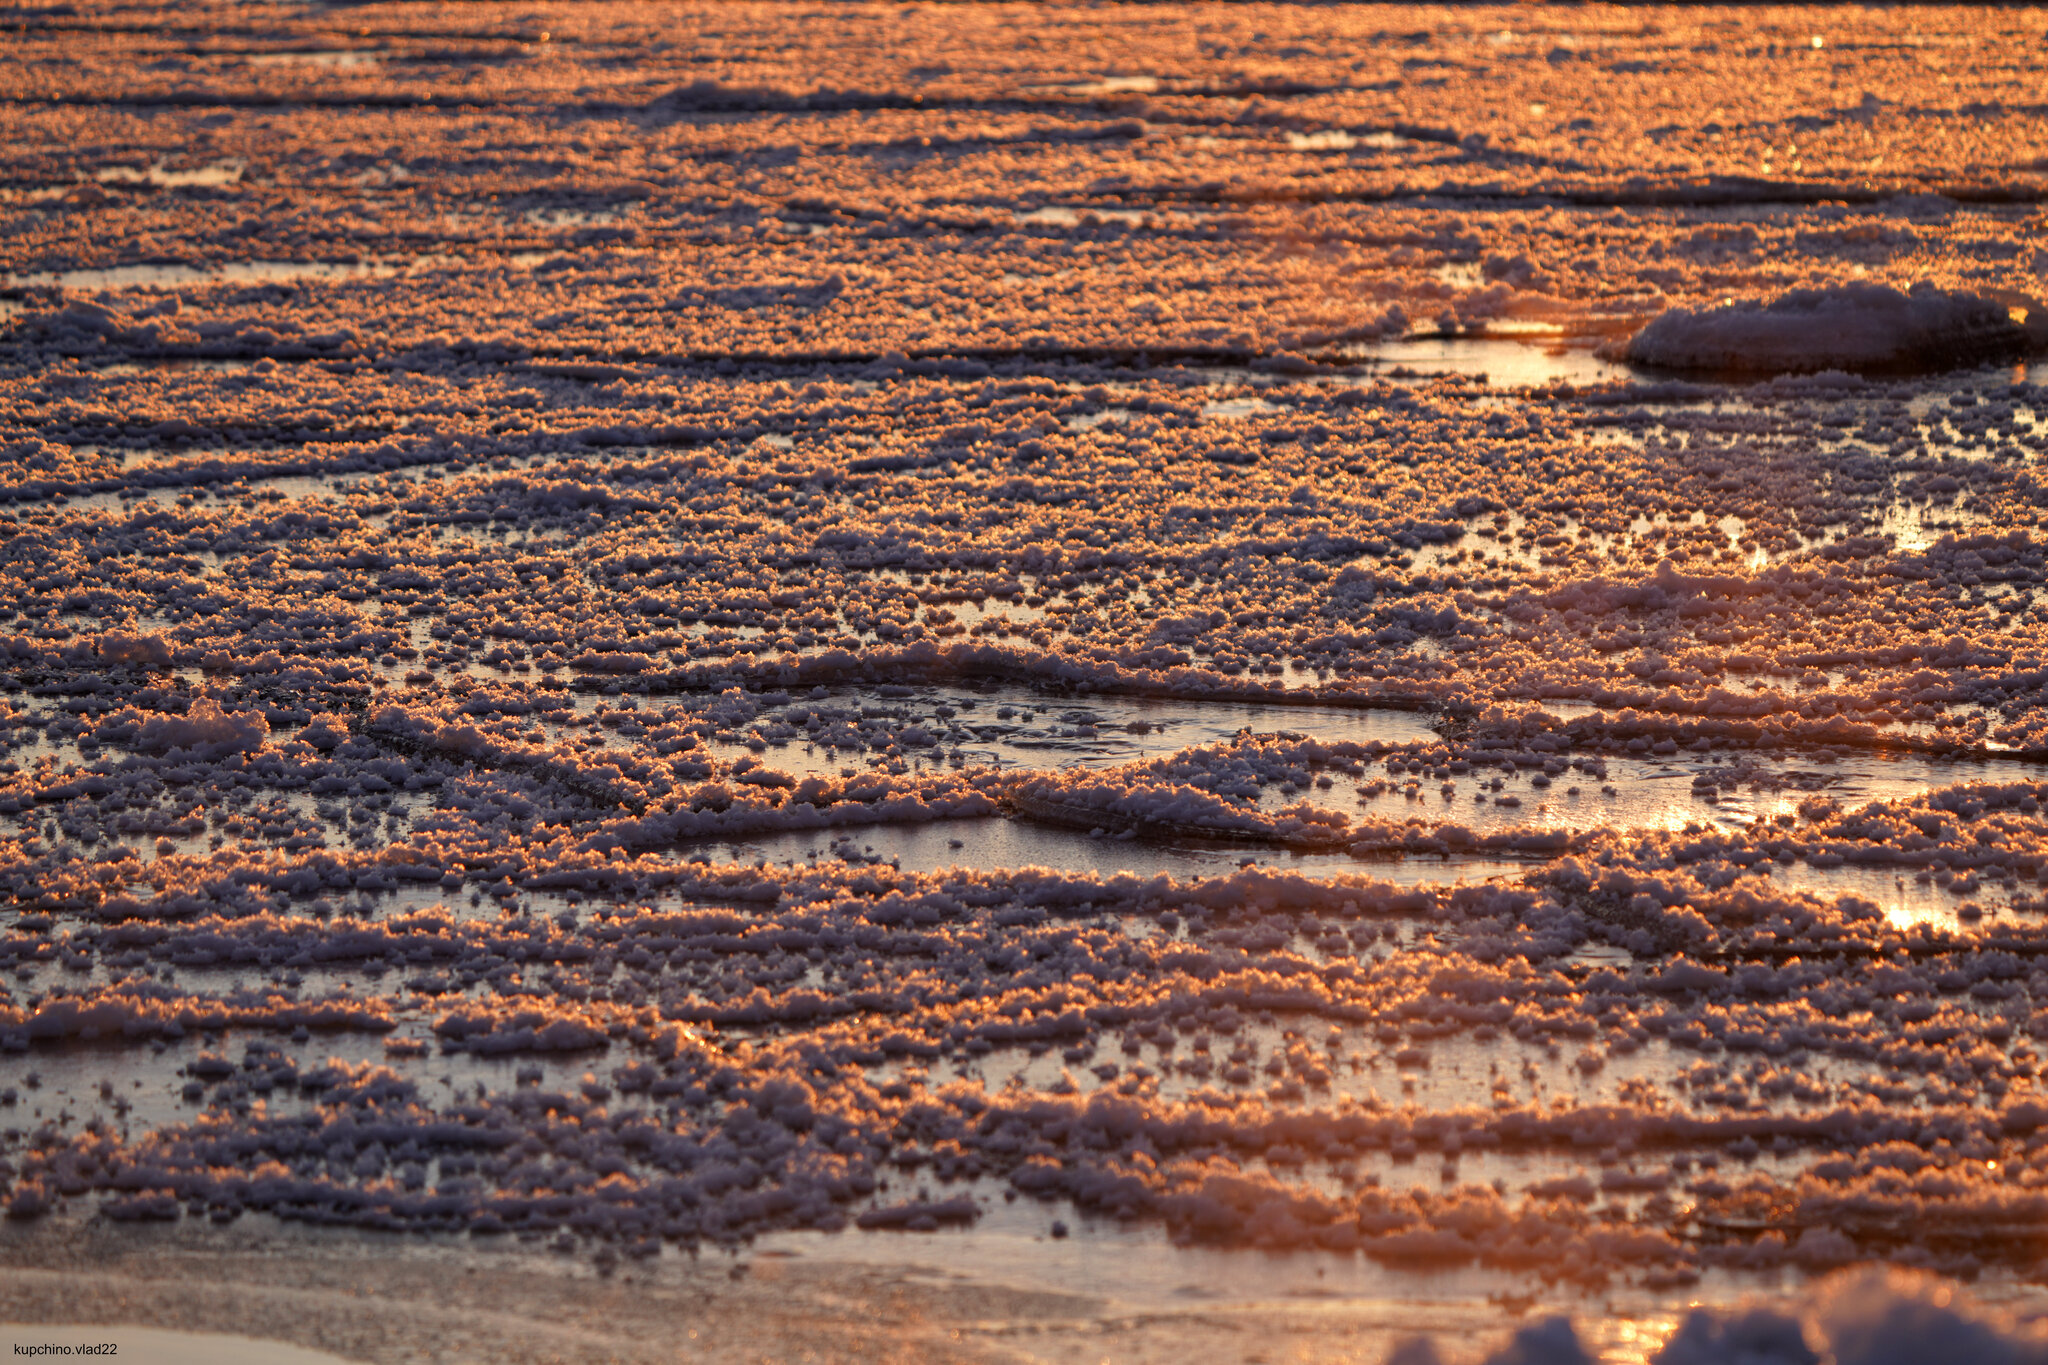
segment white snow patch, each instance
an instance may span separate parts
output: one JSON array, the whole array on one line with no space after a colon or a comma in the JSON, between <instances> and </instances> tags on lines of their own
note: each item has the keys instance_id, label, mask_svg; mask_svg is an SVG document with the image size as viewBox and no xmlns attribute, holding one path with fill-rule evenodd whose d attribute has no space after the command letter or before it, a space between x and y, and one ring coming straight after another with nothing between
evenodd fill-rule
<instances>
[{"instance_id":1,"label":"white snow patch","mask_svg":"<svg viewBox=\"0 0 2048 1365\"><path fill-rule=\"evenodd\" d=\"M193 703L185 716L168 715L154 718L142 726L136 746L146 752L165 753L180 750L195 750L200 757L217 758L233 753L253 751L261 748L269 728L260 716L252 714L230 714L211 698L201 698Z\"/></svg>"},{"instance_id":2,"label":"white snow patch","mask_svg":"<svg viewBox=\"0 0 2048 1365\"><path fill-rule=\"evenodd\" d=\"M1728 300L1705 308L1675 308L1660 315L1634 336L1625 350L1628 361L1657 368L1755 373L1896 368L1935 369L2015 356L2048 339L2041 310L1920 284L1905 292L1880 284L1859 283L1835 287L1793 289L1767 304L1757 299Z\"/></svg>"}]
</instances>

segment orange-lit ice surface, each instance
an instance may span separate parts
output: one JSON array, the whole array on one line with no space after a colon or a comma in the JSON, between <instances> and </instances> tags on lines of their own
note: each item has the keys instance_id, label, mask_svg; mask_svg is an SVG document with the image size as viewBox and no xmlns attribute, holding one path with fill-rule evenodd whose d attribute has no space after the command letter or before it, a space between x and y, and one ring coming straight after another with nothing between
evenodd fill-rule
<instances>
[{"instance_id":1,"label":"orange-lit ice surface","mask_svg":"<svg viewBox=\"0 0 2048 1365\"><path fill-rule=\"evenodd\" d=\"M348 1358L1770 1362L2035 1360L2048 1232L2048 485L2047 15L2039 11L1151 6L73 3L0 14L0 1317L278 1340Z\"/></svg>"}]
</instances>

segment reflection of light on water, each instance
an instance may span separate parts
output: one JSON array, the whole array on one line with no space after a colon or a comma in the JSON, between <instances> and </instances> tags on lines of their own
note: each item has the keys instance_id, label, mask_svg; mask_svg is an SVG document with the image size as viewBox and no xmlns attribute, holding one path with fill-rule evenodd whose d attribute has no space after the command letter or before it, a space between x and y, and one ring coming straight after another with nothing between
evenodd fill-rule
<instances>
[{"instance_id":1,"label":"reflection of light on water","mask_svg":"<svg viewBox=\"0 0 2048 1365\"><path fill-rule=\"evenodd\" d=\"M975 1227L912 1236L778 1232L758 1238L756 1254L795 1254L814 1267L839 1262L862 1268L864 1287L876 1272L895 1268L961 1288L987 1287L994 1303L1017 1301L1018 1291L1080 1296L1107 1312L1101 1330L1120 1330L1133 1307L1144 1317L1188 1315L1190 1324L1222 1311L1232 1341L1242 1331L1239 1315L1258 1304L1276 1308L1292 1324L1311 1312L1318 1321L1344 1325L1345 1359L1379 1360L1405 1338L1422 1334L1474 1346L1512 1322L1487 1296L1519 1285L1510 1276L1470 1268L1421 1273L1384 1267L1365 1256L1308 1250L1252 1254L1176 1244L1155 1224L1085 1217L1065 1202L1005 1201L1000 1187L992 1185ZM1056 1216L1086 1233L1052 1241L1045 1231ZM1034 1335L1046 1329L1033 1308L1017 1326ZM1012 1329L998 1319L990 1325L1007 1337ZM956 1183L946 1193L972 1188ZM1563 1307L1575 1306L1565 1290ZM1102 1299L1110 1285L1115 1299Z\"/></svg>"},{"instance_id":2,"label":"reflection of light on water","mask_svg":"<svg viewBox=\"0 0 2048 1365\"><path fill-rule=\"evenodd\" d=\"M322 49L318 50L296 50L243 54L240 59L247 64L261 66L307 66L331 69L342 69L377 64L385 54L368 49Z\"/></svg>"},{"instance_id":3,"label":"reflection of light on water","mask_svg":"<svg viewBox=\"0 0 2048 1365\"><path fill-rule=\"evenodd\" d=\"M1965 535L1980 534L1995 529L1992 520L1981 513L1961 508L1936 509L1907 502L1895 502L1885 507L1877 528L1877 534L1892 537L1900 553L1920 553L1933 546L1945 534Z\"/></svg>"},{"instance_id":4,"label":"reflection of light on water","mask_svg":"<svg viewBox=\"0 0 2048 1365\"><path fill-rule=\"evenodd\" d=\"M172 170L161 160L141 171L129 166L103 167L94 178L103 184L147 184L163 188L204 186L219 187L239 182L247 164L239 158L229 158L186 169Z\"/></svg>"},{"instance_id":5,"label":"reflection of light on water","mask_svg":"<svg viewBox=\"0 0 2048 1365\"><path fill-rule=\"evenodd\" d=\"M1958 914L1964 904L1974 903L1984 909L1988 919L2010 911L2011 893L1996 883L1977 884L1960 893L1929 881L1918 880L1919 869L1879 865L1863 866L1852 864L1820 869L1803 862L1775 868L1769 877L1773 887L1790 892L1805 892L1827 900L1854 895L1878 905L1892 929L1909 930L1922 924L1952 930L1966 925Z\"/></svg>"},{"instance_id":6,"label":"reflection of light on water","mask_svg":"<svg viewBox=\"0 0 2048 1365\"><path fill-rule=\"evenodd\" d=\"M1555 344L1541 345L1511 337L1463 336L1413 338L1362 345L1352 352L1353 358L1398 367L1423 368L1469 375L1484 375L1492 387L1515 388L1563 381L1580 384L1602 383L1627 378L1626 368L1598 358L1590 349Z\"/></svg>"},{"instance_id":7,"label":"reflection of light on water","mask_svg":"<svg viewBox=\"0 0 2048 1365\"><path fill-rule=\"evenodd\" d=\"M1027 93L1081 96L1096 96L1114 94L1146 94L1156 92L1160 86L1160 78L1150 75L1126 75L1122 76L1106 76L1083 82L1036 84L1022 87Z\"/></svg>"},{"instance_id":8,"label":"reflection of light on water","mask_svg":"<svg viewBox=\"0 0 2048 1365\"><path fill-rule=\"evenodd\" d=\"M625 203L602 209L575 207L536 208L527 210L522 216L525 221L536 226L554 228L599 226L615 224L630 210L638 207L638 203Z\"/></svg>"},{"instance_id":9,"label":"reflection of light on water","mask_svg":"<svg viewBox=\"0 0 2048 1365\"><path fill-rule=\"evenodd\" d=\"M1177 220L1184 223L1191 210L1184 208L1171 212L1153 209L1140 209L1092 205L1078 208L1055 205L1013 213L1016 223L1065 227L1077 227L1088 221L1117 222L1132 226L1139 226L1151 222L1169 224Z\"/></svg>"},{"instance_id":10,"label":"reflection of light on water","mask_svg":"<svg viewBox=\"0 0 2048 1365\"><path fill-rule=\"evenodd\" d=\"M1261 413L1279 411L1277 406L1261 398L1250 397L1209 402L1203 405L1204 418L1241 418Z\"/></svg>"},{"instance_id":11,"label":"reflection of light on water","mask_svg":"<svg viewBox=\"0 0 2048 1365\"><path fill-rule=\"evenodd\" d=\"M1360 145L1360 139L1349 133L1341 130L1323 130L1314 132L1289 131L1286 136L1289 147L1294 150L1307 151L1328 151L1349 150Z\"/></svg>"},{"instance_id":12,"label":"reflection of light on water","mask_svg":"<svg viewBox=\"0 0 2048 1365\"><path fill-rule=\"evenodd\" d=\"M834 846L857 855L853 860L891 863L906 871L931 872L960 867L989 872L1032 867L1096 875L1173 876L1181 880L1230 876L1248 864L1263 872L1327 879L1341 878L1409 886L1451 886L1490 882L1517 882L1539 864L1511 859L1418 857L1361 860L1342 853L1305 854L1253 844L1203 847L1090 837L1087 833L1002 819L988 819L802 830L687 846L678 851L685 857L712 856L715 861L782 865L841 860Z\"/></svg>"},{"instance_id":13,"label":"reflection of light on water","mask_svg":"<svg viewBox=\"0 0 2048 1365\"><path fill-rule=\"evenodd\" d=\"M1073 431L1091 430L1107 425L1121 425L1130 421L1136 414L1132 408L1111 406L1094 413L1082 414L1067 417L1064 422L1066 429Z\"/></svg>"},{"instance_id":14,"label":"reflection of light on water","mask_svg":"<svg viewBox=\"0 0 2048 1365\"><path fill-rule=\"evenodd\" d=\"M304 280L335 280L394 277L410 270L454 263L454 257L431 256L402 260L370 260L354 262L258 260L211 263L203 266L153 264L24 273L7 277L13 287L51 285L82 290L217 283L271 283Z\"/></svg>"}]
</instances>

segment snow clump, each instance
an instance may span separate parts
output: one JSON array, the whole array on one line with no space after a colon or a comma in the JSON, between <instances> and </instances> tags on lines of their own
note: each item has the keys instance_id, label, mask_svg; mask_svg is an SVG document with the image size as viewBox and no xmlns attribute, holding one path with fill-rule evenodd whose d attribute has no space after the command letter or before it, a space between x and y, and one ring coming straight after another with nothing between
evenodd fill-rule
<instances>
[{"instance_id":1,"label":"snow clump","mask_svg":"<svg viewBox=\"0 0 2048 1365\"><path fill-rule=\"evenodd\" d=\"M1703 308L1675 308L1660 314L1629 341L1625 357L1633 363L1665 369L1760 373L1887 369L1900 370L1942 369L2021 355L2044 340L2039 309L2016 308L1978 295L1916 283L1908 292L1882 284L1856 283L1832 287L1793 289L1767 304L1757 299L1728 300Z\"/></svg>"}]
</instances>

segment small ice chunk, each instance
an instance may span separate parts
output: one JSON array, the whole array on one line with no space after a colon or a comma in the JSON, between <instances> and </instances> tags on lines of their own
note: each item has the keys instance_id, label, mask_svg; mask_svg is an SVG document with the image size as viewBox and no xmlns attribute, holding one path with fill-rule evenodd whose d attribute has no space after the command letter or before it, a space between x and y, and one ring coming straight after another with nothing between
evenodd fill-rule
<instances>
[{"instance_id":1,"label":"small ice chunk","mask_svg":"<svg viewBox=\"0 0 2048 1365\"><path fill-rule=\"evenodd\" d=\"M1793 289L1767 304L1757 299L1728 300L1705 308L1674 308L1658 316L1632 338L1625 351L1629 362L1657 368L1760 374L1828 370L1939 369L2014 357L2048 341L2048 318L2038 306L2012 305L1974 294L1948 291L1922 282L1906 293L1881 284L1858 283L1834 287Z\"/></svg>"},{"instance_id":2,"label":"small ice chunk","mask_svg":"<svg viewBox=\"0 0 2048 1365\"><path fill-rule=\"evenodd\" d=\"M252 713L228 713L212 698L199 698L184 716L169 715L152 718L140 730L136 746L149 754L188 750L201 759L217 759L233 753L260 750L269 729L260 716Z\"/></svg>"}]
</instances>

